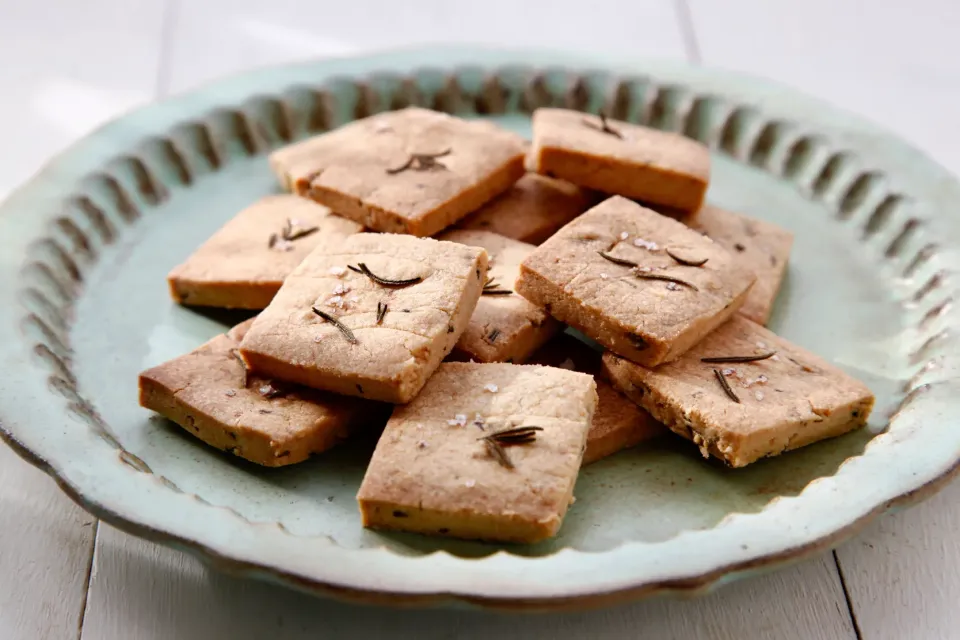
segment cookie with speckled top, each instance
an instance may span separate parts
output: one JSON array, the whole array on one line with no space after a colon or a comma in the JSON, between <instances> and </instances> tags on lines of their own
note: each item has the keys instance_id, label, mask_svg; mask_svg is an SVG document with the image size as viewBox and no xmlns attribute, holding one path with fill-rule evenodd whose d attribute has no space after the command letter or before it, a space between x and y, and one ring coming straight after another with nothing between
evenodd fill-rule
<instances>
[{"instance_id":1,"label":"cookie with speckled top","mask_svg":"<svg viewBox=\"0 0 960 640\"><path fill-rule=\"evenodd\" d=\"M449 226L505 191L524 175L525 144L522 138L490 122L465 120L447 114L416 107L378 114L278 150L270 156L270 163L283 185L297 193L330 207L339 214L376 231L430 236Z\"/></svg>"},{"instance_id":2,"label":"cookie with speckled top","mask_svg":"<svg viewBox=\"0 0 960 640\"><path fill-rule=\"evenodd\" d=\"M572 498L590 423L598 400L592 376L556 368L531 365L461 363L443 363L412 404L396 408L377 445L357 496L364 526L464 538L531 543L557 534Z\"/></svg>"},{"instance_id":3,"label":"cookie with speckled top","mask_svg":"<svg viewBox=\"0 0 960 640\"><path fill-rule=\"evenodd\" d=\"M454 346L467 325L479 299L487 273L487 253L481 248L404 235L363 233L347 237L334 249L325 246L310 254L287 279L270 305L258 316L243 341L239 351L253 371L310 387L394 403L408 403Z\"/></svg>"}]
</instances>

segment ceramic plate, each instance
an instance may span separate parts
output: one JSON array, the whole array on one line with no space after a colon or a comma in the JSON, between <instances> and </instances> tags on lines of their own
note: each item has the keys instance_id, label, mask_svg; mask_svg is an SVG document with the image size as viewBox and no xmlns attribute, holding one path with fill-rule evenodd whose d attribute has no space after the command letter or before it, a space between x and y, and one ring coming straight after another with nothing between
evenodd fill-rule
<instances>
[{"instance_id":1,"label":"ceramic plate","mask_svg":"<svg viewBox=\"0 0 960 640\"><path fill-rule=\"evenodd\" d=\"M957 257L960 250L960 183L929 159L868 123L777 86L734 75L673 64L580 59L551 54L434 49L305 64L247 73L130 114L104 127L60 156L5 203L0 218L0 416L5 439L25 458L49 472L79 504L120 529L194 553L218 567L316 592L379 602L433 602L451 599L507 607L583 606L659 592L692 591L833 545L879 512L928 492L951 474L960 459L957 315ZM354 499L373 441L357 441L289 469L259 469L208 448L137 406L137 372L194 348L237 318L180 308L170 301L164 275L242 206L277 189L265 159L269 149L372 113L415 103L497 122L528 134L530 110L542 105L567 106L683 133L707 143L715 153L710 202L791 228L797 241L771 328L865 380L878 397L874 418L866 429L736 471L702 460L695 447L669 436L584 468L576 486L576 500L557 539L533 546L504 547L363 530Z\"/></svg>"}]
</instances>

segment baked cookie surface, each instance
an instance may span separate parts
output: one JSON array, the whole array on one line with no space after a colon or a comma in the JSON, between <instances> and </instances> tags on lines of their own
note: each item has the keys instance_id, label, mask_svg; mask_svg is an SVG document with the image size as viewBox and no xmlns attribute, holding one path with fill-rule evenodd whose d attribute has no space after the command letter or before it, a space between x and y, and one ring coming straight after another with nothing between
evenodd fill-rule
<instances>
[{"instance_id":1,"label":"baked cookie surface","mask_svg":"<svg viewBox=\"0 0 960 640\"><path fill-rule=\"evenodd\" d=\"M290 195L275 195L266 197L241 211L198 248L186 261L173 269L167 277L172 298L180 304L261 310L268 305L286 278L312 250L323 244L336 245L343 237L363 231L362 225L333 214L328 208L301 197Z\"/></svg>"},{"instance_id":2,"label":"baked cookie surface","mask_svg":"<svg viewBox=\"0 0 960 640\"><path fill-rule=\"evenodd\" d=\"M617 388L674 431L695 443L705 457L713 456L733 467L742 467L763 457L772 456L859 428L867 422L875 397L864 384L817 356L779 337L756 323L737 315L676 361L653 369L647 369L610 353L603 355L604 369ZM735 360L758 358L744 363Z\"/></svg>"},{"instance_id":3,"label":"baked cookie surface","mask_svg":"<svg viewBox=\"0 0 960 640\"><path fill-rule=\"evenodd\" d=\"M701 208L710 178L710 157L708 148L703 144L678 134L613 120L605 120L593 115L565 109L541 108L533 113L533 144L530 154L531 164L538 173L566 180L579 186L671 208L681 215L694 214Z\"/></svg>"},{"instance_id":4,"label":"baked cookie surface","mask_svg":"<svg viewBox=\"0 0 960 640\"><path fill-rule=\"evenodd\" d=\"M542 243L570 221L585 211L598 201L599 197L596 193L578 187L568 182L529 172L508 190L459 222L457 228L462 229L488 231L510 238L535 245Z\"/></svg>"},{"instance_id":5,"label":"baked cookie surface","mask_svg":"<svg viewBox=\"0 0 960 640\"><path fill-rule=\"evenodd\" d=\"M485 250L455 243L402 235L362 233L348 237L335 249L324 247L308 256L290 275L270 305L257 318L239 348L252 370L310 387L400 404L411 400L464 332L478 300L488 271Z\"/></svg>"},{"instance_id":6,"label":"baked cookie surface","mask_svg":"<svg viewBox=\"0 0 960 640\"><path fill-rule=\"evenodd\" d=\"M488 255L489 269L482 295L466 329L454 347L460 357L481 362L505 362L522 363L538 348L562 329L562 325L543 310L513 291L521 261L535 248L531 245L485 231L454 230L441 235L437 239L484 248Z\"/></svg>"},{"instance_id":7,"label":"baked cookie surface","mask_svg":"<svg viewBox=\"0 0 960 640\"><path fill-rule=\"evenodd\" d=\"M579 373L534 365L443 363L414 402L395 409L377 445L357 496L364 526L467 538L513 542L536 542L557 534L571 499L597 397L592 377ZM530 435L502 445L497 453L489 438L509 430Z\"/></svg>"},{"instance_id":8,"label":"baked cookie surface","mask_svg":"<svg viewBox=\"0 0 960 640\"><path fill-rule=\"evenodd\" d=\"M732 253L756 274L757 279L740 310L741 314L760 324L766 324L786 273L793 240L793 234L777 225L706 204L691 224L692 228L699 230Z\"/></svg>"},{"instance_id":9,"label":"baked cookie surface","mask_svg":"<svg viewBox=\"0 0 960 640\"><path fill-rule=\"evenodd\" d=\"M657 421L645 410L612 387L601 370L601 354L579 340L567 334L563 334L550 341L534 354L528 362L582 372L594 376L599 401L588 433L582 465L586 465L666 433L666 427Z\"/></svg>"},{"instance_id":10,"label":"baked cookie surface","mask_svg":"<svg viewBox=\"0 0 960 640\"><path fill-rule=\"evenodd\" d=\"M541 245L523 261L515 291L610 350L648 367L675 359L737 311L743 303L755 279L751 270L723 247L686 226L617 195L589 210Z\"/></svg>"},{"instance_id":11,"label":"baked cookie surface","mask_svg":"<svg viewBox=\"0 0 960 640\"><path fill-rule=\"evenodd\" d=\"M389 414L389 405L340 396L279 382L247 372L237 352L238 344L253 320L240 324L226 334L214 338L190 353L144 371L139 378L140 405L163 415L206 443L257 464L273 467L291 465L332 447L357 429L377 429L383 425Z\"/></svg>"},{"instance_id":12,"label":"baked cookie surface","mask_svg":"<svg viewBox=\"0 0 960 640\"><path fill-rule=\"evenodd\" d=\"M293 191L330 207L339 214L376 231L430 236L449 226L505 191L524 175L524 147L522 138L489 122L464 120L447 114L411 106L405 109L374 115L274 152L270 158L271 165L283 184Z\"/></svg>"}]
</instances>

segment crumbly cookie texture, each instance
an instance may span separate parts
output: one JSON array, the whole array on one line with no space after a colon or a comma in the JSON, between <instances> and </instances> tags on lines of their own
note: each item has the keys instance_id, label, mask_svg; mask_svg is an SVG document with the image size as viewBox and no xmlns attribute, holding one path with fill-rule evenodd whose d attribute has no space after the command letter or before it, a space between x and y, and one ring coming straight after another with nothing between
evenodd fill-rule
<instances>
[{"instance_id":1,"label":"crumbly cookie texture","mask_svg":"<svg viewBox=\"0 0 960 640\"><path fill-rule=\"evenodd\" d=\"M270 156L270 163L283 185L299 194L309 197L372 230L430 237L505 191L524 175L524 147L522 138L489 122L464 120L450 115L416 107L374 115L277 151Z\"/></svg>"},{"instance_id":2,"label":"crumbly cookie texture","mask_svg":"<svg viewBox=\"0 0 960 640\"><path fill-rule=\"evenodd\" d=\"M264 198L240 212L205 242L183 263L174 268L167 277L172 299L181 304L227 308L262 309L268 305L285 279L312 250L324 244L336 246L344 237L362 231L361 225L333 214L329 208L294 195L273 195Z\"/></svg>"},{"instance_id":3,"label":"crumbly cookie texture","mask_svg":"<svg viewBox=\"0 0 960 640\"><path fill-rule=\"evenodd\" d=\"M714 456L732 467L742 467L764 457L772 456L856 429L866 423L874 403L874 396L865 385L817 356L781 338L745 317L737 315L676 361L653 369L647 369L610 353L603 356L604 368L615 386L675 432L695 443L705 457ZM774 352L773 356L752 362L703 362L704 358L737 358L762 356Z\"/></svg>"},{"instance_id":4,"label":"crumbly cookie texture","mask_svg":"<svg viewBox=\"0 0 960 640\"><path fill-rule=\"evenodd\" d=\"M576 186L568 182L529 172L507 191L465 218L456 225L459 229L490 231L517 240L535 245L540 244L573 219L595 204L599 198L596 193Z\"/></svg>"},{"instance_id":5,"label":"crumbly cookie texture","mask_svg":"<svg viewBox=\"0 0 960 640\"><path fill-rule=\"evenodd\" d=\"M740 311L742 315L760 324L765 324L768 320L786 271L793 242L793 233L774 224L705 204L691 225L693 229L699 230L732 253L756 274L757 279Z\"/></svg>"},{"instance_id":6,"label":"crumbly cookie texture","mask_svg":"<svg viewBox=\"0 0 960 640\"><path fill-rule=\"evenodd\" d=\"M598 117L571 110L543 108L535 111L533 118L533 144L530 154L531 163L537 172L569 181L580 186L672 208L680 215L695 214L701 207L710 178L710 157L708 148L703 144L680 135L614 120L602 120Z\"/></svg>"},{"instance_id":7,"label":"crumbly cookie texture","mask_svg":"<svg viewBox=\"0 0 960 640\"><path fill-rule=\"evenodd\" d=\"M667 429L646 411L620 393L606 380L601 367L601 353L568 334L562 334L549 342L531 357L530 363L556 367L586 373L594 376L599 400L588 435L582 465L586 465L666 433Z\"/></svg>"},{"instance_id":8,"label":"crumbly cookie texture","mask_svg":"<svg viewBox=\"0 0 960 640\"><path fill-rule=\"evenodd\" d=\"M549 239L523 261L515 291L614 352L646 366L653 366L676 359L740 308L756 278L751 270L723 247L686 226L617 195L592 208Z\"/></svg>"},{"instance_id":9,"label":"crumbly cookie texture","mask_svg":"<svg viewBox=\"0 0 960 640\"><path fill-rule=\"evenodd\" d=\"M538 306L533 304L512 290L519 271L520 262L535 248L531 245L485 231L454 230L441 235L439 239L482 248L487 252L489 263L488 276L480 299L466 329L458 341L455 350L459 358L485 362L505 362L522 363L538 348L562 329L562 325Z\"/></svg>"},{"instance_id":10,"label":"crumbly cookie texture","mask_svg":"<svg viewBox=\"0 0 960 640\"><path fill-rule=\"evenodd\" d=\"M534 365L443 363L414 402L395 409L377 445L357 496L364 526L473 539L529 543L552 537L557 533L570 503L591 419L597 402L594 380L587 374ZM488 442L500 439L493 434L522 427L537 427L524 442L504 443L497 452Z\"/></svg>"},{"instance_id":11,"label":"crumbly cookie texture","mask_svg":"<svg viewBox=\"0 0 960 640\"><path fill-rule=\"evenodd\" d=\"M260 465L275 467L293 464L332 447L358 428L380 429L389 415L389 405L336 395L287 384L247 372L237 353L238 343L253 321L247 321L224 335L217 336L194 351L145 371L139 377L140 405L168 418L207 444Z\"/></svg>"},{"instance_id":12,"label":"crumbly cookie texture","mask_svg":"<svg viewBox=\"0 0 960 640\"><path fill-rule=\"evenodd\" d=\"M335 249L324 247L312 253L290 275L273 301L258 317L241 344L241 353L253 371L318 389L396 403L409 402L456 343L466 327L478 301L487 273L487 253L481 248L404 235L363 233L348 237Z\"/></svg>"}]
</instances>

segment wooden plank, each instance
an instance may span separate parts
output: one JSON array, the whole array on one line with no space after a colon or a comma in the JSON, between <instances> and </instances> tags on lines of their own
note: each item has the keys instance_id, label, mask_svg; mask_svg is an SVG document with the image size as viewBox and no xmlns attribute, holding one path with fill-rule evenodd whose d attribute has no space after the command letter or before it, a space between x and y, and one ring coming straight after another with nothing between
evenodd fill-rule
<instances>
[{"instance_id":1,"label":"wooden plank","mask_svg":"<svg viewBox=\"0 0 960 640\"><path fill-rule=\"evenodd\" d=\"M82 3L69 0L42 3L6 3L0 23L0 58L9 62L0 66L0 84L7 99L0 101L0 135L6 152L0 155L0 197L28 178L47 158L106 119L152 98L158 60L159 38L156 19L161 15L163 1L92 0ZM0 638L15 640L75 638L79 635L97 520L74 505L49 478L18 458L12 450L0 445L0 550Z\"/></svg>"},{"instance_id":2,"label":"wooden plank","mask_svg":"<svg viewBox=\"0 0 960 640\"><path fill-rule=\"evenodd\" d=\"M949 168L960 168L960 129L950 125L956 117L956 107L960 98L960 73L954 35L960 20L960 4L948 0L920 0L913 2L877 2L868 4L822 0L784 3L759 0L687 0L703 63L772 78L864 115L911 140Z\"/></svg>"},{"instance_id":3,"label":"wooden plank","mask_svg":"<svg viewBox=\"0 0 960 640\"><path fill-rule=\"evenodd\" d=\"M8 447L0 447L0 511L3 515L3 523L0 527L0 613L0 637L12 640L32 640L38 638L73 638L77 636L82 613L96 522L94 518L74 505L45 474L22 461Z\"/></svg>"},{"instance_id":4,"label":"wooden plank","mask_svg":"<svg viewBox=\"0 0 960 640\"><path fill-rule=\"evenodd\" d=\"M914 508L885 516L861 535L838 549L837 553L857 619L864 638L879 639L923 638L927 639L956 638L960 629L960 552L956 534L960 529L960 480L953 482L937 496Z\"/></svg>"},{"instance_id":5,"label":"wooden plank","mask_svg":"<svg viewBox=\"0 0 960 640\"><path fill-rule=\"evenodd\" d=\"M585 3L578 0L487 0L477 3L452 3L445 0L421 0L416 3L357 0L337 4L335 12L327 3L280 0L265 3L260 0L212 0L180 3L175 49L171 58L170 77L172 90L192 87L219 76L244 69L313 57L334 56L373 50L438 42L484 44L520 48L544 47L561 50L614 52L637 56L684 57L684 48L672 0L636 0L625 4L616 0L596 0ZM211 46L211 34L215 32L216 46Z\"/></svg>"},{"instance_id":6,"label":"wooden plank","mask_svg":"<svg viewBox=\"0 0 960 640\"><path fill-rule=\"evenodd\" d=\"M960 65L957 60L954 32L960 21L960 6L948 0L924 0L908 3L871 3L868 8L858 4L818 0L785 4L745 0L717 3L706 0L689 0L693 26L705 63L772 77L864 115L886 126L929 153L955 173L960 173L960 130L950 125L960 108ZM953 482L942 494L917 508L884 517L865 533L836 551L858 625L864 638L956 638L960 624L960 546L956 542L956 532L960 526L960 482Z\"/></svg>"},{"instance_id":7,"label":"wooden plank","mask_svg":"<svg viewBox=\"0 0 960 640\"><path fill-rule=\"evenodd\" d=\"M6 152L0 162L0 197L31 176L51 156L110 118L153 99L158 68L164 0L92 0L80 3L73 0L52 0L44 3L17 2L5 4L0 22L0 50L11 63L0 66L0 81L8 98L0 102L0 120Z\"/></svg>"},{"instance_id":8,"label":"wooden plank","mask_svg":"<svg viewBox=\"0 0 960 640\"><path fill-rule=\"evenodd\" d=\"M231 638L235 640L276 637L292 640L321 638L449 638L487 640L494 638L622 638L642 636L652 638L702 638L738 640L777 638L783 640L818 638L848 640L855 637L845 610L839 610L843 597L830 554L764 577L738 582L704 598L689 600L653 600L594 612L541 615L514 615L452 610L389 610L343 604L302 595L276 586L233 578L205 569L199 562L181 553L133 538L104 525L98 540L97 568L92 581L83 640L122 638L126 640L157 640L171 638Z\"/></svg>"}]
</instances>

